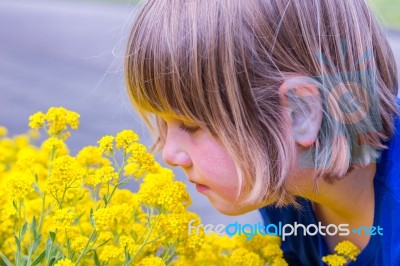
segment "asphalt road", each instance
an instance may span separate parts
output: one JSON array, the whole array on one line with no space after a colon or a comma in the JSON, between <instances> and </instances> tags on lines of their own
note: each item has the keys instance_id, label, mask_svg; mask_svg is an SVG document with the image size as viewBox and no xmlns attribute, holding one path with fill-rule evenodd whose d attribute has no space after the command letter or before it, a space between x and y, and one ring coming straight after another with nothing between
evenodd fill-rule
<instances>
[{"instance_id":1,"label":"asphalt road","mask_svg":"<svg viewBox=\"0 0 400 266\"><path fill-rule=\"evenodd\" d=\"M29 115L39 110L45 111L51 106L62 106L81 113L81 125L79 130L72 135L68 142L73 155L83 146L94 145L101 136L116 133L123 129L132 128L142 136L142 142L147 145L151 143L147 131L135 114L128 100L124 86L122 65L127 32L133 14L134 6L130 4L118 4L55 0L51 1L33 0L0 0L0 124L7 127L11 135L26 132ZM256 212L237 217L230 217L220 214L212 208L207 199L196 191L190 183L188 189L194 201L191 209L200 215L204 223L225 224L236 221L244 223L249 222L253 223L260 220L260 215ZM390 32L390 40L396 55L396 59L400 59L400 34ZM181 170L176 169L177 179L186 180Z\"/></svg>"}]
</instances>

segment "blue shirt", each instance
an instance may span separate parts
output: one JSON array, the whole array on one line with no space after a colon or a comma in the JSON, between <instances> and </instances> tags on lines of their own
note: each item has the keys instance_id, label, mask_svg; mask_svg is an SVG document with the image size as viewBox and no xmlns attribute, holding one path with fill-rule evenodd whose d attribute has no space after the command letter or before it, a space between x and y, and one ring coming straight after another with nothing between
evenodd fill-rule
<instances>
[{"instance_id":1,"label":"blue shirt","mask_svg":"<svg viewBox=\"0 0 400 266\"><path fill-rule=\"evenodd\" d=\"M351 266L362 265L385 266L400 265L400 159L400 118L395 118L395 132L391 139L387 144L388 148L383 151L377 165L377 170L374 179L375 206L374 219L373 225L377 228L379 226L383 228L382 235L379 234L371 235L367 245L358 256L356 261L347 265ZM282 240L282 249L284 252L284 256L289 265L303 265L307 266L320 265L325 265L322 261L323 256L330 254L325 240L323 236L319 234L313 236L307 235L305 237L300 229L298 236L287 236L284 242ZM272 206L268 206L260 209L265 225L270 224L278 225L279 223L288 224L300 223L306 226L311 224L318 225L318 221L315 216L312 207L311 202L303 198L298 198L298 201L302 207L298 210L291 206L279 208ZM351 231L354 228L349 228L350 234L355 233Z\"/></svg>"}]
</instances>

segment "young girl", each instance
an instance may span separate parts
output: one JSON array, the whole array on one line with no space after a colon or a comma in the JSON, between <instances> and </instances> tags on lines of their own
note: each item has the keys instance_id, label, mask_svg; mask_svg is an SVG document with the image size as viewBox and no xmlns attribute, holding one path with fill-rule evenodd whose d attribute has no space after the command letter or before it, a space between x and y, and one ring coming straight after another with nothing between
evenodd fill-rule
<instances>
[{"instance_id":1,"label":"young girl","mask_svg":"<svg viewBox=\"0 0 400 266\"><path fill-rule=\"evenodd\" d=\"M397 89L396 68L393 55L385 36L364 0L153 0L145 3L138 11L129 40L126 62L126 77L129 93L133 103L149 126L158 133L155 149L162 150L163 159L170 165L182 167L197 190L207 196L215 208L224 214L237 215L259 208L266 224L314 225L320 227L318 233L298 231L297 235L287 236L281 245L289 265L320 265L322 256L333 252L333 246L346 238L363 250L353 265L400 265L400 168L396 161L400 151L400 136L396 132L400 127L396 101ZM347 229L347 235L337 229L340 225Z\"/></svg>"}]
</instances>

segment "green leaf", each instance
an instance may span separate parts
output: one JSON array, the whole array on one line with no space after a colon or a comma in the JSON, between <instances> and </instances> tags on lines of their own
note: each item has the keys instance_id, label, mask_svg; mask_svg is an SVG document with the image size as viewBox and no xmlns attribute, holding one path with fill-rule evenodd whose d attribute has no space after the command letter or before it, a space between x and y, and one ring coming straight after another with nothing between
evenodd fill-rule
<instances>
[{"instance_id":1,"label":"green leaf","mask_svg":"<svg viewBox=\"0 0 400 266\"><path fill-rule=\"evenodd\" d=\"M16 236L14 236L15 240L18 250L19 251L21 251L21 247L19 238Z\"/></svg>"},{"instance_id":2,"label":"green leaf","mask_svg":"<svg viewBox=\"0 0 400 266\"><path fill-rule=\"evenodd\" d=\"M95 223L93 216L93 210L91 207L90 212L90 216L89 220L90 218L90 223L92 226L93 228L94 226L94 221Z\"/></svg>"},{"instance_id":3,"label":"green leaf","mask_svg":"<svg viewBox=\"0 0 400 266\"><path fill-rule=\"evenodd\" d=\"M56 260L56 259L54 256L49 262L50 263L47 265L53 266L51 265L55 265L54 264Z\"/></svg>"},{"instance_id":4,"label":"green leaf","mask_svg":"<svg viewBox=\"0 0 400 266\"><path fill-rule=\"evenodd\" d=\"M67 239L67 253L70 254L71 247L69 246L71 246L71 242L70 239Z\"/></svg>"},{"instance_id":5,"label":"green leaf","mask_svg":"<svg viewBox=\"0 0 400 266\"><path fill-rule=\"evenodd\" d=\"M40 190L40 188L36 185L38 184L33 183L32 186L36 193L42 198L43 198L43 194Z\"/></svg>"},{"instance_id":6,"label":"green leaf","mask_svg":"<svg viewBox=\"0 0 400 266\"><path fill-rule=\"evenodd\" d=\"M27 229L28 224L29 223L25 222L22 228L21 233L21 239L23 239Z\"/></svg>"},{"instance_id":7,"label":"green leaf","mask_svg":"<svg viewBox=\"0 0 400 266\"><path fill-rule=\"evenodd\" d=\"M28 256L23 256L20 262L21 265L25 265L28 261Z\"/></svg>"},{"instance_id":8,"label":"green leaf","mask_svg":"<svg viewBox=\"0 0 400 266\"><path fill-rule=\"evenodd\" d=\"M94 251L94 261L96 266L100 266L101 265L96 251Z\"/></svg>"},{"instance_id":9,"label":"green leaf","mask_svg":"<svg viewBox=\"0 0 400 266\"><path fill-rule=\"evenodd\" d=\"M32 262L31 266L34 266L40 263L45 257L45 255L46 251L44 251Z\"/></svg>"},{"instance_id":10,"label":"green leaf","mask_svg":"<svg viewBox=\"0 0 400 266\"><path fill-rule=\"evenodd\" d=\"M52 242L50 238L48 238L46 242L46 248L45 250L46 254L46 258L49 258L50 250L51 252Z\"/></svg>"},{"instance_id":11,"label":"green leaf","mask_svg":"<svg viewBox=\"0 0 400 266\"><path fill-rule=\"evenodd\" d=\"M2 259L3 262L8 266L13 266L13 265L9 259L2 253L0 253L0 255Z\"/></svg>"},{"instance_id":12,"label":"green leaf","mask_svg":"<svg viewBox=\"0 0 400 266\"><path fill-rule=\"evenodd\" d=\"M127 262L129 262L131 259L131 257L129 253L125 251L126 261Z\"/></svg>"},{"instance_id":13,"label":"green leaf","mask_svg":"<svg viewBox=\"0 0 400 266\"><path fill-rule=\"evenodd\" d=\"M41 242L42 238L41 234L40 236L39 234L35 239L33 246L32 253L36 251L36 250L39 246Z\"/></svg>"},{"instance_id":14,"label":"green leaf","mask_svg":"<svg viewBox=\"0 0 400 266\"><path fill-rule=\"evenodd\" d=\"M32 220L31 228L32 236L33 234L33 239L36 239L37 235L37 230L36 225L37 227L36 222L37 224L36 219L36 217L34 216Z\"/></svg>"},{"instance_id":15,"label":"green leaf","mask_svg":"<svg viewBox=\"0 0 400 266\"><path fill-rule=\"evenodd\" d=\"M52 242L54 242L56 237L56 233L52 231L49 232Z\"/></svg>"},{"instance_id":16,"label":"green leaf","mask_svg":"<svg viewBox=\"0 0 400 266\"><path fill-rule=\"evenodd\" d=\"M107 196L105 195L103 195L103 200L105 205L107 205Z\"/></svg>"},{"instance_id":17,"label":"green leaf","mask_svg":"<svg viewBox=\"0 0 400 266\"><path fill-rule=\"evenodd\" d=\"M13 202L12 202L14 207L18 213L18 208L16 203L14 199Z\"/></svg>"},{"instance_id":18,"label":"green leaf","mask_svg":"<svg viewBox=\"0 0 400 266\"><path fill-rule=\"evenodd\" d=\"M72 221L72 225L78 225L81 218L84 214L83 212L82 214L75 218L73 222Z\"/></svg>"},{"instance_id":19,"label":"green leaf","mask_svg":"<svg viewBox=\"0 0 400 266\"><path fill-rule=\"evenodd\" d=\"M60 250L60 246L57 244L56 243L53 247L53 248L50 254L50 257L54 257L57 261L57 258L60 257L56 255L58 254Z\"/></svg>"},{"instance_id":20,"label":"green leaf","mask_svg":"<svg viewBox=\"0 0 400 266\"><path fill-rule=\"evenodd\" d=\"M38 177L37 173L34 173L35 181L37 184L38 182Z\"/></svg>"}]
</instances>

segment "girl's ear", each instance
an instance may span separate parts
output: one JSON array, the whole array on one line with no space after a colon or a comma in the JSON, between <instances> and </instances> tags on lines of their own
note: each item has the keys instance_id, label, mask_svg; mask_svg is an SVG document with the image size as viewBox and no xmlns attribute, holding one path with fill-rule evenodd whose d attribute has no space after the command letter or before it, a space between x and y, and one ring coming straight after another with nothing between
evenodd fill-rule
<instances>
[{"instance_id":1,"label":"girl's ear","mask_svg":"<svg viewBox=\"0 0 400 266\"><path fill-rule=\"evenodd\" d=\"M322 102L319 90L315 83L315 81L308 77L294 77L286 81L281 85L280 90L282 102L286 108L288 121L291 125L292 132L294 141L299 145L305 148L312 146L317 139L321 127L322 117Z\"/></svg>"}]
</instances>

